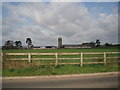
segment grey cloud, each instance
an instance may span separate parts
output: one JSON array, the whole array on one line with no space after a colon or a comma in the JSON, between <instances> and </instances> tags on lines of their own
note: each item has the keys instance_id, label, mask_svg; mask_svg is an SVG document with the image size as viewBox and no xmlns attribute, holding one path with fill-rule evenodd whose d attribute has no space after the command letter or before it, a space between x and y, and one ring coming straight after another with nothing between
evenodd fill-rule
<instances>
[{"instance_id":1,"label":"grey cloud","mask_svg":"<svg viewBox=\"0 0 120 90\"><path fill-rule=\"evenodd\" d=\"M117 27L118 25L117 18L118 20L117 15L116 13L111 14L107 14L101 13L99 17L100 18L97 18L91 17L91 13L89 13L88 9L83 5L79 3L57 3L53 2L55 3L30 3L25 3L15 6L8 4L9 8L9 12L11 12L8 18L6 18L3 22L3 36L3 41L7 40L9 38L14 40L18 39L24 42L25 45L25 38L30 37L32 38L34 44L37 45L57 45L57 38L59 37L63 37L63 43L80 43L88 41L93 41L97 39L101 39L103 41L108 41L112 43L117 43ZM34 23L33 25L28 23L30 21ZM20 27L17 26L20 24Z\"/></svg>"}]
</instances>

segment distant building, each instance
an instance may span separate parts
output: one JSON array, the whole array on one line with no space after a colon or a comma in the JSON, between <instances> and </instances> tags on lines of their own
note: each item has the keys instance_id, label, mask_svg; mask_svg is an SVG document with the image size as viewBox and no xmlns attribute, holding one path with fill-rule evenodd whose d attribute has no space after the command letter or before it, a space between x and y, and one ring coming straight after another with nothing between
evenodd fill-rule
<instances>
[{"instance_id":1,"label":"distant building","mask_svg":"<svg viewBox=\"0 0 120 90\"><path fill-rule=\"evenodd\" d=\"M79 44L68 44L66 45L62 45L63 48L91 48L91 46L87 46Z\"/></svg>"},{"instance_id":2,"label":"distant building","mask_svg":"<svg viewBox=\"0 0 120 90\"><path fill-rule=\"evenodd\" d=\"M53 49L57 47L55 46L34 46L33 49L47 49L45 48L49 49Z\"/></svg>"},{"instance_id":3,"label":"distant building","mask_svg":"<svg viewBox=\"0 0 120 90\"><path fill-rule=\"evenodd\" d=\"M81 48L81 45L69 44L66 44L61 46L64 48Z\"/></svg>"},{"instance_id":4,"label":"distant building","mask_svg":"<svg viewBox=\"0 0 120 90\"><path fill-rule=\"evenodd\" d=\"M56 48L56 46L45 46L45 48Z\"/></svg>"},{"instance_id":5,"label":"distant building","mask_svg":"<svg viewBox=\"0 0 120 90\"><path fill-rule=\"evenodd\" d=\"M62 48L62 38L58 38L58 48Z\"/></svg>"},{"instance_id":6,"label":"distant building","mask_svg":"<svg viewBox=\"0 0 120 90\"><path fill-rule=\"evenodd\" d=\"M33 46L33 49L40 49L40 46Z\"/></svg>"},{"instance_id":7,"label":"distant building","mask_svg":"<svg viewBox=\"0 0 120 90\"><path fill-rule=\"evenodd\" d=\"M87 47L95 47L95 42L85 42L87 43L82 43L82 46Z\"/></svg>"},{"instance_id":8,"label":"distant building","mask_svg":"<svg viewBox=\"0 0 120 90\"><path fill-rule=\"evenodd\" d=\"M95 43L94 42L90 42L79 44L63 44L62 46L62 38L58 38L58 48L91 48L95 46Z\"/></svg>"}]
</instances>

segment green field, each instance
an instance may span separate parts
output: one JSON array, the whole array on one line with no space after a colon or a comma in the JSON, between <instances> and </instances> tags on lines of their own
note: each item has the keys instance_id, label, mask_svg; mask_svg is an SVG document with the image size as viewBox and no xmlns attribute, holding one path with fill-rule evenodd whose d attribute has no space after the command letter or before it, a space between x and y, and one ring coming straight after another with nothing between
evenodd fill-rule
<instances>
[{"instance_id":1,"label":"green field","mask_svg":"<svg viewBox=\"0 0 120 90\"><path fill-rule=\"evenodd\" d=\"M47 61L41 60L35 61L35 60L30 63L27 61L6 61L3 57L3 76L24 76L41 75L53 75L70 74L87 73L105 72L119 71L118 64L108 64L105 66L102 64L93 64L87 65L87 64L82 67L79 66L81 65L59 65L55 67L54 65L50 65L51 61L53 63L55 63L55 60ZM72 53L89 52L118 52L118 47L101 47L97 48L81 49L36 49L30 49L12 50L4 50L1 52L6 53ZM80 62L80 60L60 60L59 63L69 63ZM34 56L31 57L35 58L52 58L56 56L45 56L47 55L41 56L37 56L38 55ZM29 57L27 56L16 56L12 55L14 56L9 56L9 58L14 57L22 58ZM69 55L69 57L70 58L76 58L76 57L80 58L80 56L78 55ZM61 58L67 58L68 56L68 55L62 55L57 57ZM87 55L84 57L94 57L94 55ZM84 62L89 62L93 60L91 60L84 60ZM39 65L42 63L46 63L46 65ZM111 56L118 56L118 54L114 55L108 55ZM97 55L97 57L100 57L104 55L102 55Z\"/></svg>"},{"instance_id":2,"label":"green field","mask_svg":"<svg viewBox=\"0 0 120 90\"><path fill-rule=\"evenodd\" d=\"M24 50L25 49L20 50L22 49L18 50L5 50L2 52L7 53L73 53L88 52L118 52L118 48L116 47L99 47L101 48L97 48L81 49L36 49L38 50L34 49L26 49ZM71 59L67 60L68 59L63 60L59 60L58 63L80 63L80 59L78 59L82 56L78 55L58 55L58 58L79 58L77 59L73 59L69 60ZM54 65L55 61L54 59L52 60L40 60L38 61L30 59L32 60L32 64L38 63L36 64L43 63L48 63L46 64L53 63ZM33 55L30 57L35 58L55 58L55 55ZM4 61L5 59L6 58L10 58L8 59L15 58L28 58L28 55L20 56L13 55L11 56L5 56ZM102 54L93 55L89 54L91 55L84 55L84 57L104 57L104 55ZM107 57L116 57L119 55L117 54L109 55L108 53ZM96 61L92 59L87 60L89 59L84 59L84 62L89 62ZM22 62L24 61L19 61L19 63L26 63L29 61L24 62L26 61ZM12 64L16 63L15 62L14 60ZM112 60L113 59L110 59L106 61ZM104 58L100 59L103 60L103 59ZM99 60L95 60L97 61L99 61ZM7 62L10 63L12 62Z\"/></svg>"},{"instance_id":3,"label":"green field","mask_svg":"<svg viewBox=\"0 0 120 90\"><path fill-rule=\"evenodd\" d=\"M118 47L100 47L96 48L92 48L84 49L86 48L80 49L27 49L13 50L4 50L1 52L6 53L67 53L80 52L118 52Z\"/></svg>"}]
</instances>

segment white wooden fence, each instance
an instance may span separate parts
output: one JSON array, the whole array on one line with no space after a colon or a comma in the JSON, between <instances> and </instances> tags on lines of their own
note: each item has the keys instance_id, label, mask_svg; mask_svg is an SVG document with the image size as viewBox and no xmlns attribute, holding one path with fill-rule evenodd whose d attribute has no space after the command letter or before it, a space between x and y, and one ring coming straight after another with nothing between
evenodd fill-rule
<instances>
[{"instance_id":1,"label":"white wooden fence","mask_svg":"<svg viewBox=\"0 0 120 90\"><path fill-rule=\"evenodd\" d=\"M119 63L120 62L119 59L120 61L120 56L118 54L120 54L120 52L82 52L78 53L1 53L2 56L7 55L13 56L11 55L24 56L25 55L29 57L27 58L11 58L9 59L5 58L8 60L28 60L30 62L33 60L55 60L55 66L63 64L76 64L80 64L81 68L84 64L99 64L100 63L106 65L106 63ZM44 55L52 55L56 57L52 58L32 58L32 55L41 55L39 56ZM73 59L78 59L79 61L79 63L78 62L76 63L59 63L59 60L75 60ZM59 55L79 55L79 58L58 58ZM104 59L102 61L98 62L99 61L95 62L84 62L85 59L94 59L92 60L100 59ZM104 56L100 57L86 57L83 55L90 55L88 54L94 55L101 54ZM108 54L116 54L118 55L114 57L107 57ZM114 59L118 59L118 61L113 61L107 62L107 59L111 59L110 58Z\"/></svg>"}]
</instances>

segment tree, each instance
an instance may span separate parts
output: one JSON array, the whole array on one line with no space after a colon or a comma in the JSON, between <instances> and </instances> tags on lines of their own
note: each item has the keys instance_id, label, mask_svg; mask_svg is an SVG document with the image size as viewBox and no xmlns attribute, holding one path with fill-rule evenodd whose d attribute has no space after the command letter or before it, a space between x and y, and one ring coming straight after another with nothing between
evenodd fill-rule
<instances>
[{"instance_id":1,"label":"tree","mask_svg":"<svg viewBox=\"0 0 120 90\"><path fill-rule=\"evenodd\" d=\"M15 41L15 46L18 47L18 41Z\"/></svg>"},{"instance_id":2,"label":"tree","mask_svg":"<svg viewBox=\"0 0 120 90\"><path fill-rule=\"evenodd\" d=\"M93 47L95 46L95 42L91 41L90 43L92 48Z\"/></svg>"},{"instance_id":3,"label":"tree","mask_svg":"<svg viewBox=\"0 0 120 90\"><path fill-rule=\"evenodd\" d=\"M12 40L8 40L6 41L5 42L5 43L3 47L1 48L4 49L14 49L14 42Z\"/></svg>"},{"instance_id":4,"label":"tree","mask_svg":"<svg viewBox=\"0 0 120 90\"><path fill-rule=\"evenodd\" d=\"M19 48L22 47L22 42L20 41L15 41L15 46Z\"/></svg>"},{"instance_id":5,"label":"tree","mask_svg":"<svg viewBox=\"0 0 120 90\"><path fill-rule=\"evenodd\" d=\"M18 47L22 47L22 42L20 41L18 41Z\"/></svg>"},{"instance_id":6,"label":"tree","mask_svg":"<svg viewBox=\"0 0 120 90\"><path fill-rule=\"evenodd\" d=\"M11 40L9 40L5 42L4 46L6 47L10 47L14 46L14 42Z\"/></svg>"},{"instance_id":7,"label":"tree","mask_svg":"<svg viewBox=\"0 0 120 90\"><path fill-rule=\"evenodd\" d=\"M112 44L106 43L105 42L105 46L112 46Z\"/></svg>"},{"instance_id":8,"label":"tree","mask_svg":"<svg viewBox=\"0 0 120 90\"><path fill-rule=\"evenodd\" d=\"M96 46L100 46L101 43L99 39L97 39L96 42Z\"/></svg>"},{"instance_id":9,"label":"tree","mask_svg":"<svg viewBox=\"0 0 120 90\"><path fill-rule=\"evenodd\" d=\"M28 43L28 48L32 48L33 47L31 38L27 38L26 41L27 45Z\"/></svg>"}]
</instances>

